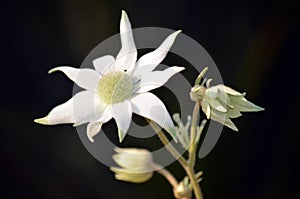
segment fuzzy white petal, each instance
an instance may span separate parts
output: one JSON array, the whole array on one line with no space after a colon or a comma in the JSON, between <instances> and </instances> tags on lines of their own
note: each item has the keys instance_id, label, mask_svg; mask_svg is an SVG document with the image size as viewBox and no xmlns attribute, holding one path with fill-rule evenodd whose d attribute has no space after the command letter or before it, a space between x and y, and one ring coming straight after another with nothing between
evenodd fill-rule
<instances>
[{"instance_id":1,"label":"fuzzy white petal","mask_svg":"<svg viewBox=\"0 0 300 199\"><path fill-rule=\"evenodd\" d=\"M138 94L131 99L132 108L133 112L144 117L152 120L158 124L170 133L173 138L175 138L174 125L172 120L165 106L161 100L153 94L148 92L144 93Z\"/></svg>"},{"instance_id":2,"label":"fuzzy white petal","mask_svg":"<svg viewBox=\"0 0 300 199\"><path fill-rule=\"evenodd\" d=\"M94 141L93 137L98 134L101 129L102 125L102 123L101 122L93 121L95 122L90 122L87 126L87 136L88 138L91 142L95 142Z\"/></svg>"},{"instance_id":3,"label":"fuzzy white petal","mask_svg":"<svg viewBox=\"0 0 300 199\"><path fill-rule=\"evenodd\" d=\"M81 69L65 66L61 66L63 67L58 67L53 69L48 72L50 73L54 73L52 72L60 71L64 73L65 75L79 86L85 89L93 91L96 89L98 82L100 78L100 75L94 70L86 68L85 69Z\"/></svg>"},{"instance_id":4,"label":"fuzzy white petal","mask_svg":"<svg viewBox=\"0 0 300 199\"><path fill-rule=\"evenodd\" d=\"M115 148L115 150L117 153L118 154L114 154L112 157L117 164L122 167L129 169L133 171L143 171L150 170L150 167L153 162L152 161L152 155L149 151L144 149L130 148Z\"/></svg>"},{"instance_id":5,"label":"fuzzy white petal","mask_svg":"<svg viewBox=\"0 0 300 199\"><path fill-rule=\"evenodd\" d=\"M120 103L114 104L112 106L112 115L116 122L118 127L119 139L120 142L122 142L130 125L132 116L132 108L130 103L128 100L124 100L126 101Z\"/></svg>"},{"instance_id":6,"label":"fuzzy white petal","mask_svg":"<svg viewBox=\"0 0 300 199\"><path fill-rule=\"evenodd\" d=\"M106 56L101 57L94 60L93 61L93 66L95 67L96 71L103 75L106 71L108 71L113 68L114 68L115 64L115 59L114 57L110 55L106 55Z\"/></svg>"},{"instance_id":7,"label":"fuzzy white petal","mask_svg":"<svg viewBox=\"0 0 300 199\"><path fill-rule=\"evenodd\" d=\"M184 67L177 67L173 66L175 67L170 67L166 69L163 71L156 71L144 74L141 77L141 81L136 85L135 92L138 93L146 92L162 86L163 85L175 74L185 69Z\"/></svg>"},{"instance_id":8,"label":"fuzzy white petal","mask_svg":"<svg viewBox=\"0 0 300 199\"><path fill-rule=\"evenodd\" d=\"M88 139L92 142L94 142L94 141L93 137L97 135L100 131L103 123L105 123L111 119L112 118L111 107L112 106L109 106L105 108L105 109L101 114L100 118L98 120L90 122L87 126L87 135Z\"/></svg>"},{"instance_id":9,"label":"fuzzy white petal","mask_svg":"<svg viewBox=\"0 0 300 199\"><path fill-rule=\"evenodd\" d=\"M64 103L59 105L52 109L46 117L33 120L37 123L48 125L62 124L65 123L73 123L75 122L73 106L73 98L71 98L71 99Z\"/></svg>"},{"instance_id":10,"label":"fuzzy white petal","mask_svg":"<svg viewBox=\"0 0 300 199\"><path fill-rule=\"evenodd\" d=\"M106 105L102 103L95 93L87 90L80 92L75 95L69 100L67 102L57 106L51 110L47 116L43 118L35 120L35 122L44 124L49 125L68 123L82 124L86 122L92 121L97 119Z\"/></svg>"},{"instance_id":11,"label":"fuzzy white petal","mask_svg":"<svg viewBox=\"0 0 300 199\"><path fill-rule=\"evenodd\" d=\"M140 58L136 64L136 66L134 74L138 76L143 74L146 72L150 72L155 69L156 66L162 62L162 61L166 56L173 44L177 36L181 31L180 29L179 31L177 31L168 36L160 46L155 50L151 52L146 54Z\"/></svg>"},{"instance_id":12,"label":"fuzzy white petal","mask_svg":"<svg viewBox=\"0 0 300 199\"><path fill-rule=\"evenodd\" d=\"M74 111L75 121L74 126L77 126L82 124L85 123L97 120L100 117L107 106L106 104L102 102L96 93L89 91L83 91L78 93L73 97Z\"/></svg>"},{"instance_id":13,"label":"fuzzy white petal","mask_svg":"<svg viewBox=\"0 0 300 199\"><path fill-rule=\"evenodd\" d=\"M137 52L134 41L132 31L131 25L128 17L125 11L122 11L122 15L120 23L120 29L121 45L122 45L121 49L118 54L116 60L116 64L115 66L116 70L123 70L132 71L135 65L135 64L137 57Z\"/></svg>"}]
</instances>

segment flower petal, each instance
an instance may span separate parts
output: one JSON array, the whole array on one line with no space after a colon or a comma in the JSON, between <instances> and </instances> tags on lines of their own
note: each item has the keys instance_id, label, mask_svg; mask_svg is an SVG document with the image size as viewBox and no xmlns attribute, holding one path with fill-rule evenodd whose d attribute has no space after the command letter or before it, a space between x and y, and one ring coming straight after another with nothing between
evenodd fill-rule
<instances>
[{"instance_id":1,"label":"flower petal","mask_svg":"<svg viewBox=\"0 0 300 199\"><path fill-rule=\"evenodd\" d=\"M122 47L117 56L116 60L116 64L115 66L116 70L123 70L132 71L135 65L135 64L137 57L137 52L133 38L131 25L128 17L125 11L122 11L122 15L120 23L120 34Z\"/></svg>"},{"instance_id":2,"label":"flower petal","mask_svg":"<svg viewBox=\"0 0 300 199\"><path fill-rule=\"evenodd\" d=\"M114 57L110 55L107 55L99 58L94 59L93 62L93 66L95 67L96 71L100 73L102 76L106 71L110 71L108 70L114 68L115 64L115 59Z\"/></svg>"},{"instance_id":3,"label":"flower petal","mask_svg":"<svg viewBox=\"0 0 300 199\"><path fill-rule=\"evenodd\" d=\"M53 69L49 71L49 74L57 71L61 71L62 72L69 78L79 86L85 89L93 91L96 90L97 85L100 78L100 75L94 70L86 68L84 69L72 68L74 67L61 66L63 67L58 67Z\"/></svg>"},{"instance_id":4,"label":"flower petal","mask_svg":"<svg viewBox=\"0 0 300 199\"><path fill-rule=\"evenodd\" d=\"M119 141L122 142L130 125L132 116L132 108L130 103L128 100L124 100L126 101L120 103L114 104L112 106L112 115L115 120L117 124L118 128Z\"/></svg>"},{"instance_id":5,"label":"flower petal","mask_svg":"<svg viewBox=\"0 0 300 199\"><path fill-rule=\"evenodd\" d=\"M140 82L137 84L134 92L139 93L141 93L149 91L154 89L160 87L165 84L168 80L170 78L175 74L185 69L184 67L177 67L173 66L175 67L170 67L166 69L163 71L156 71L147 73L142 75L141 78Z\"/></svg>"},{"instance_id":6,"label":"flower petal","mask_svg":"<svg viewBox=\"0 0 300 199\"><path fill-rule=\"evenodd\" d=\"M77 126L85 123L98 120L102 115L104 110L106 110L107 106L104 102L102 102L96 93L89 91L83 91L78 93L73 97L73 101L74 111L75 121L73 126Z\"/></svg>"},{"instance_id":7,"label":"flower petal","mask_svg":"<svg viewBox=\"0 0 300 199\"><path fill-rule=\"evenodd\" d=\"M106 105L102 103L95 93L86 90L78 93L71 98L71 99L64 103L53 108L46 117L34 120L35 122L47 125L52 125L66 123L70 123L81 124L90 121L96 120L99 115Z\"/></svg>"},{"instance_id":8,"label":"flower petal","mask_svg":"<svg viewBox=\"0 0 300 199\"><path fill-rule=\"evenodd\" d=\"M136 64L136 66L134 74L137 76L142 75L146 72L150 72L155 69L156 66L161 63L166 56L173 44L177 36L181 31L180 29L179 31L177 31L168 36L160 46L155 50L142 56L138 61Z\"/></svg>"},{"instance_id":9,"label":"flower petal","mask_svg":"<svg viewBox=\"0 0 300 199\"><path fill-rule=\"evenodd\" d=\"M204 99L201 101L202 112L203 111L207 117L207 119L210 119L210 107L208 102Z\"/></svg>"},{"instance_id":10,"label":"flower petal","mask_svg":"<svg viewBox=\"0 0 300 199\"><path fill-rule=\"evenodd\" d=\"M144 117L152 120L158 124L162 127L175 139L176 139L176 134L175 127L171 118L165 106L161 100L153 94L148 92L144 93L142 93L135 96L131 99L132 108L133 112Z\"/></svg>"},{"instance_id":11,"label":"flower petal","mask_svg":"<svg viewBox=\"0 0 300 199\"><path fill-rule=\"evenodd\" d=\"M47 116L43 118L37 119L34 120L34 122L46 125L51 125L67 123L74 123L75 121L73 105L73 97L66 102L57 106L51 110Z\"/></svg>"},{"instance_id":12,"label":"flower petal","mask_svg":"<svg viewBox=\"0 0 300 199\"><path fill-rule=\"evenodd\" d=\"M152 177L153 173L154 172L145 172L147 173L141 172L135 172L129 171L125 169L113 167L109 167L111 168L109 169L115 173L115 178L118 180L126 181L127 182L138 183L142 183L147 181Z\"/></svg>"},{"instance_id":13,"label":"flower petal","mask_svg":"<svg viewBox=\"0 0 300 199\"><path fill-rule=\"evenodd\" d=\"M102 125L102 123L97 121L93 121L95 122L90 122L87 126L87 135L88 139L92 142L94 142L94 141L93 137L98 134L101 129Z\"/></svg>"},{"instance_id":14,"label":"flower petal","mask_svg":"<svg viewBox=\"0 0 300 199\"><path fill-rule=\"evenodd\" d=\"M87 135L88 139L92 142L94 142L94 141L93 137L97 135L100 131L103 123L105 123L111 119L112 117L111 108L109 105L101 114L100 118L98 120L90 122L87 126Z\"/></svg>"},{"instance_id":15,"label":"flower petal","mask_svg":"<svg viewBox=\"0 0 300 199\"><path fill-rule=\"evenodd\" d=\"M112 156L113 160L120 166L124 168L129 169L133 171L138 171L142 172L143 171L145 172L150 170L151 169L150 167L153 162L152 159L152 155L149 151L144 149L130 148L117 148L116 146L115 150L117 153Z\"/></svg>"}]
</instances>

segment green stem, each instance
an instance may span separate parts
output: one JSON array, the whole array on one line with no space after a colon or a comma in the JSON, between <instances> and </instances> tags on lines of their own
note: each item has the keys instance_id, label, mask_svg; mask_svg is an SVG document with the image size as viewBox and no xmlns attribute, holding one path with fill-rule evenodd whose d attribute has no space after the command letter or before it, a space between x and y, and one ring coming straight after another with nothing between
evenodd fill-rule
<instances>
[{"instance_id":1,"label":"green stem","mask_svg":"<svg viewBox=\"0 0 300 199\"><path fill-rule=\"evenodd\" d=\"M169 151L178 161L183 167L187 167L188 163L184 157L178 152L174 146L170 143L168 139L162 131L160 127L154 122L150 120L147 119L148 122L153 129L156 133L161 141Z\"/></svg>"},{"instance_id":2,"label":"green stem","mask_svg":"<svg viewBox=\"0 0 300 199\"><path fill-rule=\"evenodd\" d=\"M178 183L176 179L168 170L157 164L154 164L152 165L153 167L156 171L157 172L166 178L172 186L174 190L175 189L176 189L178 185Z\"/></svg>"},{"instance_id":3,"label":"green stem","mask_svg":"<svg viewBox=\"0 0 300 199\"><path fill-rule=\"evenodd\" d=\"M203 195L199 184L197 181L195 171L194 173L194 169L189 166L190 167L186 168L185 169L190 180L193 187L194 192L196 197L196 199L203 199Z\"/></svg>"},{"instance_id":4,"label":"green stem","mask_svg":"<svg viewBox=\"0 0 300 199\"><path fill-rule=\"evenodd\" d=\"M191 137L189 152L189 164L187 168L185 168L190 180L193 187L194 192L197 199L203 199L203 195L199 184L197 181L195 171L194 173L194 168L196 156L197 143L195 142L197 126L198 124L198 119L200 106L199 102L196 102L194 108L193 113L191 126L190 131L190 139Z\"/></svg>"},{"instance_id":5,"label":"green stem","mask_svg":"<svg viewBox=\"0 0 300 199\"><path fill-rule=\"evenodd\" d=\"M197 199L203 199L202 191L201 190L200 186L197 181L195 171L194 173L193 165L190 164L190 160L189 163L176 149L169 141L168 139L162 131L160 127L154 122L150 120L147 119L148 122L160 139L161 141L169 151L177 160L182 166L186 172L191 182L196 198ZM196 104L194 110L193 114L193 118L192 125L195 129L193 133L194 135L192 139L193 141L194 139L196 134L197 120L199 112L199 103L197 106ZM195 155L196 147L194 148L192 152L194 157Z\"/></svg>"},{"instance_id":6,"label":"green stem","mask_svg":"<svg viewBox=\"0 0 300 199\"><path fill-rule=\"evenodd\" d=\"M190 140L189 157L189 164L191 168L193 168L195 164L195 160L197 145L195 141L196 136L196 132L198 120L199 108L199 103L196 102L194 107L192 119L190 131Z\"/></svg>"}]
</instances>

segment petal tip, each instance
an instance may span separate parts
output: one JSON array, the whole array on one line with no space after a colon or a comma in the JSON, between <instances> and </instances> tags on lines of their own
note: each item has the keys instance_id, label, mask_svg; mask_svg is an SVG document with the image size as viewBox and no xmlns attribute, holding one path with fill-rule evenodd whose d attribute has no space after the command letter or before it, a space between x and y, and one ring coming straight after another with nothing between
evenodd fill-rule
<instances>
[{"instance_id":1,"label":"petal tip","mask_svg":"<svg viewBox=\"0 0 300 199\"><path fill-rule=\"evenodd\" d=\"M119 140L120 144L124 139L126 134L127 133L122 130L118 128L118 132Z\"/></svg>"},{"instance_id":2,"label":"petal tip","mask_svg":"<svg viewBox=\"0 0 300 199\"><path fill-rule=\"evenodd\" d=\"M94 143L94 141L93 137L88 134L87 136L90 142Z\"/></svg>"},{"instance_id":3,"label":"petal tip","mask_svg":"<svg viewBox=\"0 0 300 199\"><path fill-rule=\"evenodd\" d=\"M34 119L34 121L35 123L47 125L48 123L48 117L47 116L42 118L36 119Z\"/></svg>"},{"instance_id":4,"label":"petal tip","mask_svg":"<svg viewBox=\"0 0 300 199\"><path fill-rule=\"evenodd\" d=\"M50 70L49 69L48 74L51 74L57 71L59 69L56 68L54 68Z\"/></svg>"}]
</instances>

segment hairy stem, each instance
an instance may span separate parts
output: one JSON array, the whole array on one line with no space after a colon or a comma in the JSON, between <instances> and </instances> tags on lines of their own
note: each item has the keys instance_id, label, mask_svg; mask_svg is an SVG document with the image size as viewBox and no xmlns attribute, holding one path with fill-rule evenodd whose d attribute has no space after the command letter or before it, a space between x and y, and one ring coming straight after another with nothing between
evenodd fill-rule
<instances>
[{"instance_id":1,"label":"hairy stem","mask_svg":"<svg viewBox=\"0 0 300 199\"><path fill-rule=\"evenodd\" d=\"M196 135L196 131L198 122L199 108L199 104L200 103L196 102L194 108L193 113L191 126L190 131L190 139L189 156L189 166L193 168L195 164L195 160L197 145L195 141Z\"/></svg>"},{"instance_id":2,"label":"hairy stem","mask_svg":"<svg viewBox=\"0 0 300 199\"><path fill-rule=\"evenodd\" d=\"M196 197L196 199L203 199L203 196L200 186L197 181L195 171L194 173L194 169L189 166L189 167L185 169L190 180Z\"/></svg>"},{"instance_id":3,"label":"hairy stem","mask_svg":"<svg viewBox=\"0 0 300 199\"><path fill-rule=\"evenodd\" d=\"M156 133L161 141L165 146L169 152L173 155L182 166L185 167L189 164L188 163L186 160L176 149L170 142L161 129L156 123L152 121L147 119L150 125Z\"/></svg>"},{"instance_id":4,"label":"hairy stem","mask_svg":"<svg viewBox=\"0 0 300 199\"><path fill-rule=\"evenodd\" d=\"M177 188L178 184L178 183L176 179L168 170L157 164L154 164L152 165L155 170L156 168L156 172L157 172L162 175L167 179L174 189Z\"/></svg>"}]
</instances>

